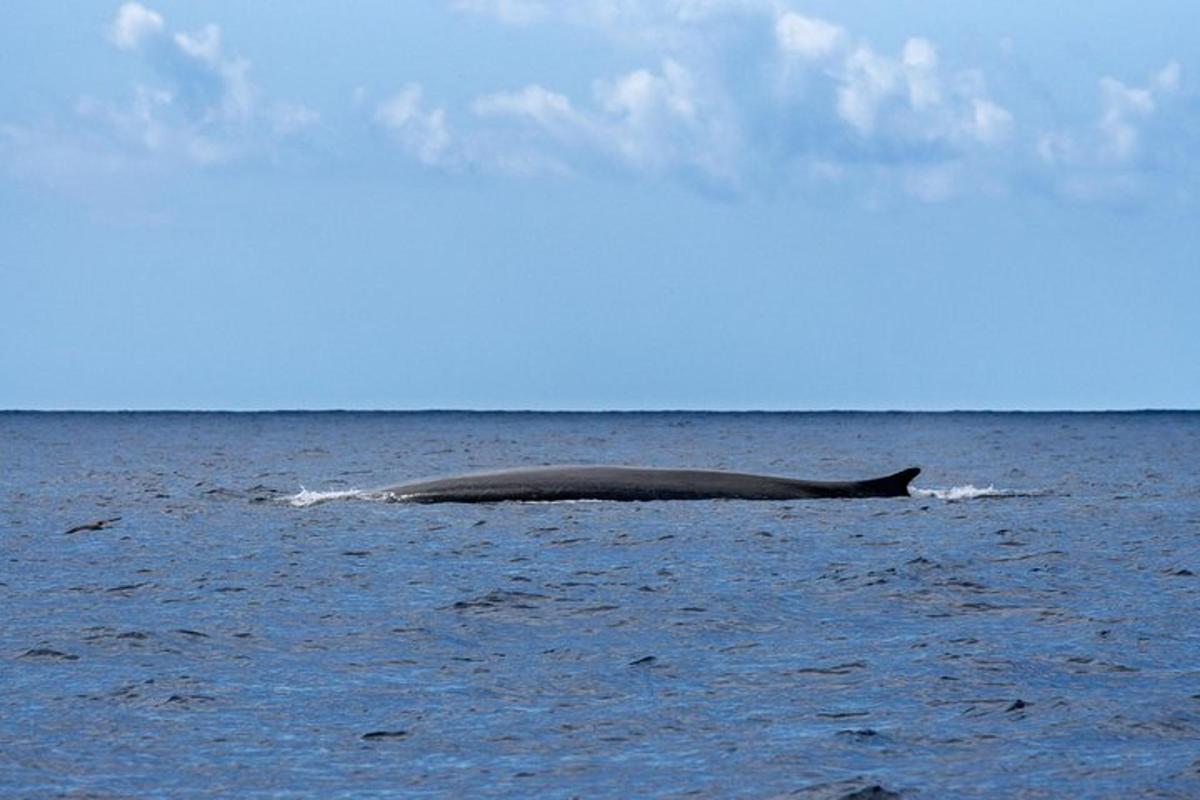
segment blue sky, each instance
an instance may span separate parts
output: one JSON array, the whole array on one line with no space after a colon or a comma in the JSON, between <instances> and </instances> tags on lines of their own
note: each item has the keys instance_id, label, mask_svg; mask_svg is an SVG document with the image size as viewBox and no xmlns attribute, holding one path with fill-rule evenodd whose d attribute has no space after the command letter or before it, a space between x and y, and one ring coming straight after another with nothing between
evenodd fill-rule
<instances>
[{"instance_id":1,"label":"blue sky","mask_svg":"<svg viewBox=\"0 0 1200 800\"><path fill-rule=\"evenodd\" d=\"M866 409L1190 407L1200 405L1200 62L1200 4L1187 2L1081 4L761 0L474 0L290 4L286 3L16 3L0 33L7 69L0 81L0 408L661 408Z\"/></svg>"}]
</instances>

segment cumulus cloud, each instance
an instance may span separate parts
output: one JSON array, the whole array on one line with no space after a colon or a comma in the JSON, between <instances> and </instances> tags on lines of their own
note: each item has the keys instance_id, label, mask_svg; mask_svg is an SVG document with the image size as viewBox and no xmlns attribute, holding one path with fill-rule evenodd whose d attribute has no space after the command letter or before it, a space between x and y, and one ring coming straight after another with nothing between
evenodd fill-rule
<instances>
[{"instance_id":1,"label":"cumulus cloud","mask_svg":"<svg viewBox=\"0 0 1200 800\"><path fill-rule=\"evenodd\" d=\"M592 126L592 122L582 113L575 109L570 99L563 95L546 89L539 85L530 85L516 92L500 92L479 96L472 103L472 112L481 117L508 117L526 119L548 133L561 138L569 138L587 133Z\"/></svg>"},{"instance_id":2,"label":"cumulus cloud","mask_svg":"<svg viewBox=\"0 0 1200 800\"><path fill-rule=\"evenodd\" d=\"M68 170L82 176L178 165L211 165L254 155L272 154L278 142L316 124L318 113L298 102L267 101L251 78L251 62L226 50L219 25L208 24L195 31L171 31L163 15L134 1L120 5L107 29L107 38L118 51L142 57L151 77L133 85L125 99L117 101L83 95L74 104L72 125L7 125L3 152L6 161L24 164L17 172L35 179L40 172L48 182L63 183Z\"/></svg>"},{"instance_id":3,"label":"cumulus cloud","mask_svg":"<svg viewBox=\"0 0 1200 800\"><path fill-rule=\"evenodd\" d=\"M1101 78L1100 85L1103 102L1103 110L1098 125L1101 136L1100 153L1102 158L1118 162L1128 161L1136 155L1140 122L1147 119L1157 111L1159 105L1164 99L1178 90L1181 78L1181 69L1178 63L1172 61L1154 75L1145 87L1130 87L1120 81L1110 77Z\"/></svg>"},{"instance_id":4,"label":"cumulus cloud","mask_svg":"<svg viewBox=\"0 0 1200 800\"><path fill-rule=\"evenodd\" d=\"M696 77L676 60L666 59L657 70L644 68L594 82L591 102L580 108L566 96L534 84L514 92L499 92L480 96L471 104L473 113L484 120L502 118L529 125L539 135L534 145L542 149L542 164L563 173L562 163L597 158L630 170L657 173L676 171L690 173L710 183L726 183L735 180L733 136L726 114L700 90ZM529 136L520 139L528 149Z\"/></svg>"},{"instance_id":5,"label":"cumulus cloud","mask_svg":"<svg viewBox=\"0 0 1200 800\"><path fill-rule=\"evenodd\" d=\"M431 166L449 166L457 161L452 151L452 138L447 123L444 108L429 108L425 102L423 88L416 84L410 84L401 91L378 104L374 117L377 123L383 126L406 151L422 163Z\"/></svg>"},{"instance_id":6,"label":"cumulus cloud","mask_svg":"<svg viewBox=\"0 0 1200 800\"><path fill-rule=\"evenodd\" d=\"M853 42L843 29L821 20L807 19L790 12L781 15L776 26L777 45L785 56L801 53L835 88L836 114L864 143L874 140L886 140L889 152L896 153L896 145L905 141L923 145L934 141L960 149L975 145L999 145L1008 137L1013 125L1013 114L988 95L985 82L977 71L967 70L945 74L936 46L924 37L909 37L896 58L879 53L866 41Z\"/></svg>"},{"instance_id":7,"label":"cumulus cloud","mask_svg":"<svg viewBox=\"0 0 1200 800\"><path fill-rule=\"evenodd\" d=\"M135 2L129 2L121 6L109 28L109 36L114 45L121 49L129 50L137 48L144 39L161 33L165 25L163 16Z\"/></svg>"},{"instance_id":8,"label":"cumulus cloud","mask_svg":"<svg viewBox=\"0 0 1200 800\"><path fill-rule=\"evenodd\" d=\"M404 157L432 170L491 170L516 175L618 172L631 176L668 177L733 191L840 186L867 194L894 190L929 203L1002 186L1007 177L1076 186L1129 186L1181 141L1164 133L1183 88L1183 70L1173 61L1139 83L1107 76L1097 82L1096 105L1084 125L1034 125L1026 102L1020 120L1013 110L1011 75L996 84L1009 91L993 94L988 76L954 51L925 36L912 35L895 48L882 48L840 21L803 13L797 0L445 0L454 11L523 26L571 25L613 48L622 66L569 89L546 78L523 85L483 87L460 108L426 91L413 75L396 75L398 91L382 96L355 89L353 105ZM320 123L318 112L299 102L273 99L255 82L251 63L230 47L224 30L213 22L193 30L173 30L161 13L136 1L118 6L104 33L117 52L141 59L146 73L121 101L87 96L75 103L75 124L42 131L55 156L34 158L37 126L0 125L0 156L10 164L77 164L88 158L109 168L132 162L206 165L285 152L283 143ZM75 141L79 158L62 155Z\"/></svg>"},{"instance_id":9,"label":"cumulus cloud","mask_svg":"<svg viewBox=\"0 0 1200 800\"><path fill-rule=\"evenodd\" d=\"M1105 159L1121 162L1126 161L1135 154L1137 143L1137 121L1147 117L1156 110L1153 95L1149 89L1131 88L1116 79L1106 77L1101 80L1100 86L1104 101L1104 111L1098 124L1101 135L1099 154Z\"/></svg>"},{"instance_id":10,"label":"cumulus cloud","mask_svg":"<svg viewBox=\"0 0 1200 800\"><path fill-rule=\"evenodd\" d=\"M702 139L704 120L699 111L695 84L689 72L677 62L667 59L658 73L645 69L639 69L613 79L596 82L595 93L602 116L600 123L602 142L612 147L619 157L636 166L661 167L672 161L687 160L690 155L685 146L698 134Z\"/></svg>"},{"instance_id":11,"label":"cumulus cloud","mask_svg":"<svg viewBox=\"0 0 1200 800\"><path fill-rule=\"evenodd\" d=\"M856 171L897 172L891 183L925 199L950 197L953 176L970 174L957 163L1007 145L1017 124L1011 111L989 94L980 72L946 68L933 41L912 36L897 55L886 55L836 22L798 12L787 0L619 0L554 4L524 0L454 0L454 9L492 16L506 23L558 23L582 26L656 58L660 68L645 67L594 81L590 103L541 84L479 96L471 106L478 123L500 120L527 125L524 135L478 127L462 131L463 142L485 136L496 154L506 136L524 152L538 146L556 162L582 164L595 157L653 173L680 171L702 174L707 181L737 187L782 174L819 174L822 181L836 180ZM926 170L931 156L948 166L932 177L913 178L912 160ZM730 42L769 41L770 47L722 52ZM746 76L767 76L776 74L774 90L748 85Z\"/></svg>"},{"instance_id":12,"label":"cumulus cloud","mask_svg":"<svg viewBox=\"0 0 1200 800\"><path fill-rule=\"evenodd\" d=\"M153 26L141 26L138 37L122 39L117 45L122 49L140 52L154 69L169 95L165 104L194 124L213 125L247 122L264 110L260 105L257 88L250 78L251 64L247 59L227 53L223 45L221 28L212 22L194 31L179 31L168 35L162 16L135 4L128 4L120 9L113 25L113 31L124 29L124 18L143 19L151 16L156 22ZM129 11L133 5L137 12Z\"/></svg>"},{"instance_id":13,"label":"cumulus cloud","mask_svg":"<svg viewBox=\"0 0 1200 800\"><path fill-rule=\"evenodd\" d=\"M970 103L971 111L968 124L971 134L979 141L986 144L998 143L1008 138L1013 128L1013 115L1006 109L989 100L976 97L971 99Z\"/></svg>"},{"instance_id":14,"label":"cumulus cloud","mask_svg":"<svg viewBox=\"0 0 1200 800\"><path fill-rule=\"evenodd\" d=\"M1066 130L1043 131L1038 138L1037 151L1043 162L1055 165L1120 167L1129 165L1139 159L1142 128L1161 110L1161 105L1179 90L1183 72L1178 62L1170 62L1157 72L1142 86L1131 86L1111 76L1102 77L1098 83L1101 109L1092 131L1081 134Z\"/></svg>"},{"instance_id":15,"label":"cumulus cloud","mask_svg":"<svg viewBox=\"0 0 1200 800\"><path fill-rule=\"evenodd\" d=\"M860 134L869 135L874 132L880 105L898 90L900 74L894 62L878 55L869 47L859 46L843 62L840 85L837 91L837 110L842 119L856 129Z\"/></svg>"},{"instance_id":16,"label":"cumulus cloud","mask_svg":"<svg viewBox=\"0 0 1200 800\"><path fill-rule=\"evenodd\" d=\"M804 58L814 60L824 58L834 53L842 44L846 34L840 27L820 19L806 17L790 11L779 15L775 25L775 34L780 47L785 53L798 55Z\"/></svg>"},{"instance_id":17,"label":"cumulus cloud","mask_svg":"<svg viewBox=\"0 0 1200 800\"><path fill-rule=\"evenodd\" d=\"M140 52L154 71L159 84L152 87L138 86L133 109L110 108L105 114L111 119L138 119L145 130L165 131L164 135L151 137L156 142L185 141L191 143L178 152L192 159L207 162L262 148L265 139L292 135L318 122L318 113L296 101L266 101L251 77L251 61L226 50L220 26L210 22L197 30L168 32L165 21L160 14L133 3L121 7L113 23L114 41L122 49ZM151 107L143 102L149 91L157 100ZM116 31L126 32L132 27L138 35L117 37Z\"/></svg>"},{"instance_id":18,"label":"cumulus cloud","mask_svg":"<svg viewBox=\"0 0 1200 800\"><path fill-rule=\"evenodd\" d=\"M1186 165L1195 164L1190 152L1171 152L1179 143L1174 130L1178 125L1176 97L1182 86L1182 68L1173 60L1150 76L1142 86L1131 85L1110 76L1101 77L1097 85L1101 108L1092 126L1084 130L1062 129L1043 130L1037 137L1036 152L1041 163L1050 169L1050 183L1064 196L1083 201L1125 201L1140 194L1165 175L1186 172ZM1167 171L1160 167L1168 160L1173 167Z\"/></svg>"}]
</instances>

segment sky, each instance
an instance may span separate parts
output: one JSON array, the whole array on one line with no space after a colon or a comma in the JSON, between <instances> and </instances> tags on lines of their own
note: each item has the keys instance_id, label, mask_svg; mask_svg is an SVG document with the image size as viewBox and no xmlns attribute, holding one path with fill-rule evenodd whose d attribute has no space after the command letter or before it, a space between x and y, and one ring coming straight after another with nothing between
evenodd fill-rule
<instances>
[{"instance_id":1,"label":"sky","mask_svg":"<svg viewBox=\"0 0 1200 800\"><path fill-rule=\"evenodd\" d=\"M1188 0L965 4L956 0L412 0L408 2L20 2L7 6L0 44L7 67L0 78L0 409L1089 409L1200 408L1200 4Z\"/></svg>"}]
</instances>

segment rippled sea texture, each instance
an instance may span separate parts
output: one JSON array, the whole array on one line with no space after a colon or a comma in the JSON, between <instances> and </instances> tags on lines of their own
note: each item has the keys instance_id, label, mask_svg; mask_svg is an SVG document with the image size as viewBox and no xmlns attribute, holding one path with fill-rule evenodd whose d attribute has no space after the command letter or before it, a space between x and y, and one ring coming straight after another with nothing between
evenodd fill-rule
<instances>
[{"instance_id":1,"label":"rippled sea texture","mask_svg":"<svg viewBox=\"0 0 1200 800\"><path fill-rule=\"evenodd\" d=\"M54 415L0 414L0 600L0 796L411 796L1166 797L1200 797L1200 415L622 414L168 414ZM366 489L433 474L547 462L622 463L730 469L832 479L874 476L916 463L926 469L915 486L943 494L906 499L406 506L351 498L294 508L297 492ZM963 486L994 487L1001 495L955 500Z\"/></svg>"}]
</instances>

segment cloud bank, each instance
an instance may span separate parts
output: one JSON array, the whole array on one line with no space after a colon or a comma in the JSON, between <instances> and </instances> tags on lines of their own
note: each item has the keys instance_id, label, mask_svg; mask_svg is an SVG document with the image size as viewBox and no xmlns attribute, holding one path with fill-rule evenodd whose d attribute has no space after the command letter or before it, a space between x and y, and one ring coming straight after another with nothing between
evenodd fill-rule
<instances>
[{"instance_id":1,"label":"cloud bank","mask_svg":"<svg viewBox=\"0 0 1200 800\"><path fill-rule=\"evenodd\" d=\"M356 89L355 107L366 113L357 120L383 135L393 159L448 173L492 172L517 177L622 175L635 180L675 180L721 194L821 192L836 186L863 197L898 196L934 203L966 195L1035 189L1073 200L1108 200L1135 196L1195 173L1196 149L1172 131L1195 130L1196 103L1189 100L1183 67L1173 59L1141 81L1100 75L1092 91L1095 112L1085 124L1059 125L1015 98L996 92L986 72L925 36L915 34L886 50L838 21L804 13L792 0L446 0L447 11L552 35L566 26L610 48L621 68L597 75L584 90L556 85L553 79L480 89L455 105L438 98L413 74L394 75L391 92L372 98ZM193 30L174 30L161 12L134 1L118 7L103 34L116 54L139 59L150 78L134 85L120 102L83 95L74 103L73 118L56 126L0 122L0 161L12 171L53 179L167 165L198 168L250 159L275 159L287 144L327 119L302 102L273 99L253 80L251 61L227 47L223 30L214 22ZM345 155L325 152L320 157L334 164ZM344 118L339 124L353 133L356 121ZM346 76L348 84L379 76Z\"/></svg>"},{"instance_id":2,"label":"cloud bank","mask_svg":"<svg viewBox=\"0 0 1200 800\"><path fill-rule=\"evenodd\" d=\"M897 53L882 52L869 41L832 20L806 15L784 0L690 0L553 3L536 0L450 0L451 9L517 27L571 25L645 56L643 67L594 79L590 95L573 97L547 82L478 94L466 108L446 108L414 83L377 105L375 120L392 132L402 149L428 167L453 170L486 169L526 174L540 170L562 175L616 169L640 176L681 176L733 191L833 183L872 193L890 189L934 203L971 192L1010 192L1016 184L1044 186L1073 199L1098 199L1118 185L1134 183L1148 164L1139 158L1143 129L1182 88L1180 64L1171 61L1144 86L1130 86L1111 76L1100 80L1098 119L1090 130L1046 129L1034 119L1024 119L1002 98L992 94L983 69L946 60L936 43L921 35L908 38ZM1081 189L1088 182L1107 185L1105 192ZM746 40L760 43L752 50L735 46ZM1043 177L1029 182L1031 169Z\"/></svg>"}]
</instances>

